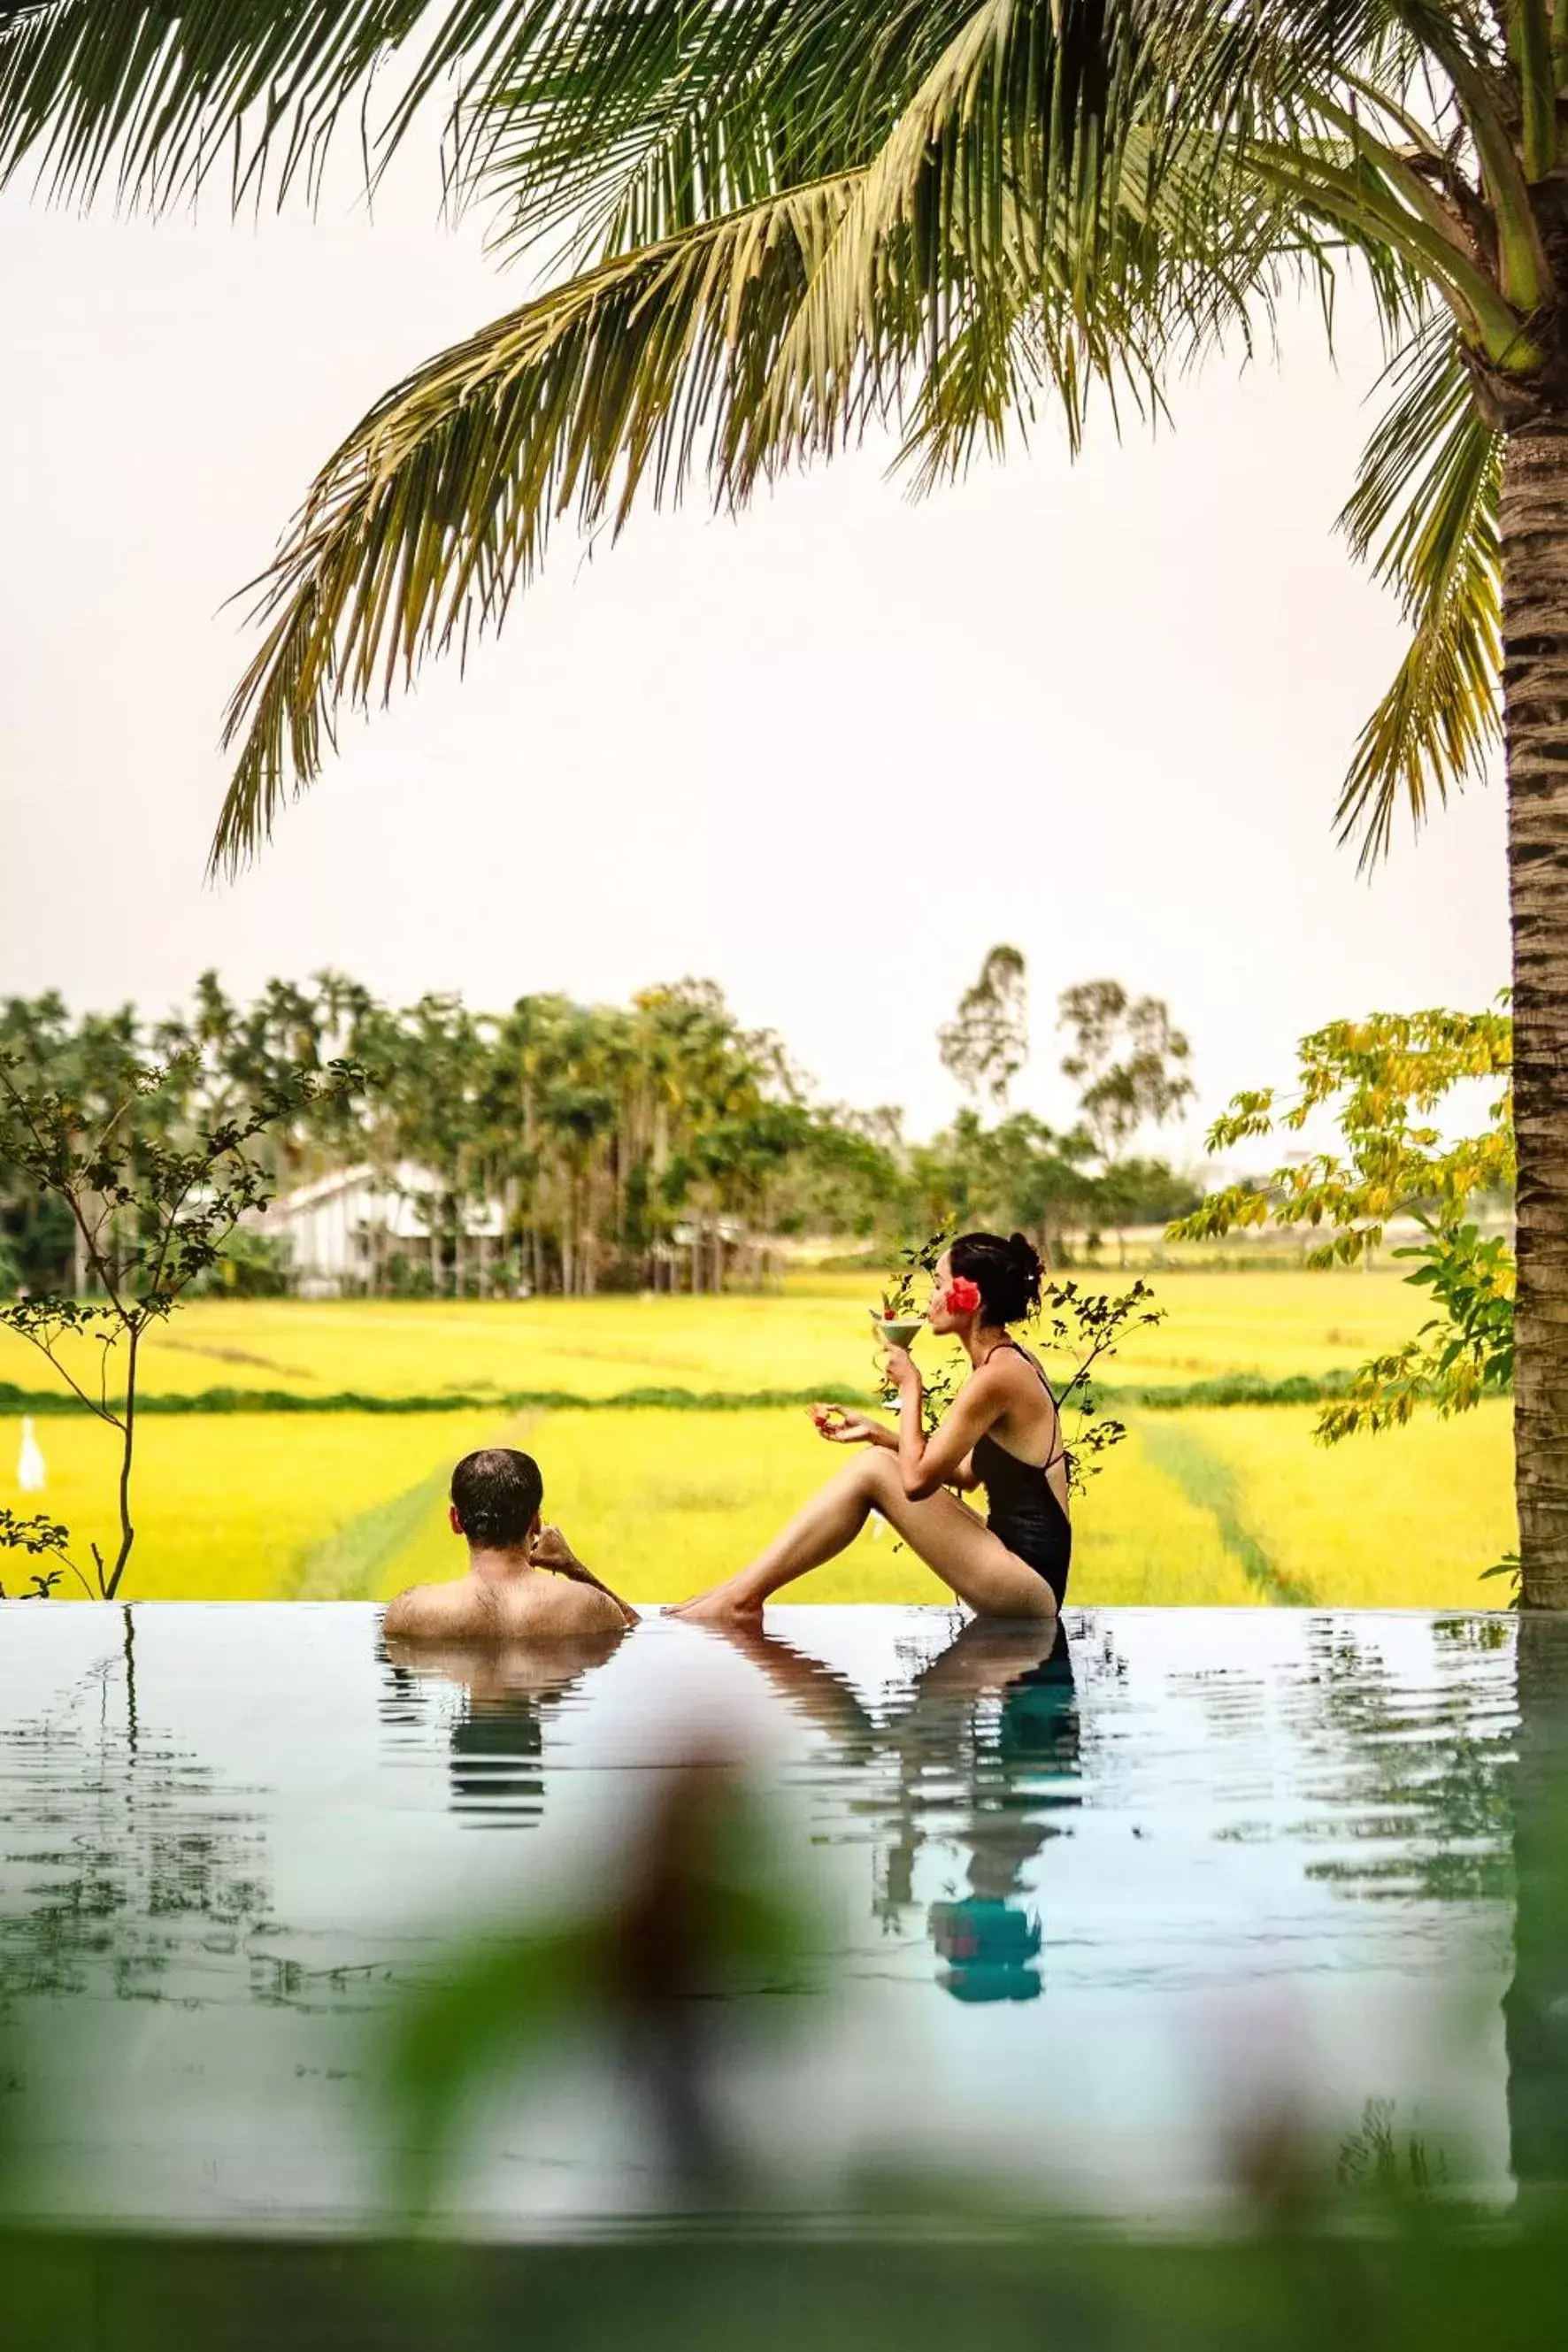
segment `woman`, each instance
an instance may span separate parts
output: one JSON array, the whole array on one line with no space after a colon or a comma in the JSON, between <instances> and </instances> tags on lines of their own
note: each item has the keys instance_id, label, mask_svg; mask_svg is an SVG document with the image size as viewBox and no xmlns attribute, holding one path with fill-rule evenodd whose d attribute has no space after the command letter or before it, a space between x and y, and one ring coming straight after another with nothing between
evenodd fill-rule
<instances>
[{"instance_id":1,"label":"woman","mask_svg":"<svg viewBox=\"0 0 1568 2352\"><path fill-rule=\"evenodd\" d=\"M900 1401L897 1432L863 1414L821 1405L812 1409L817 1431L828 1443L866 1447L864 1456L827 1485L748 1568L672 1613L692 1622L760 1622L764 1602L780 1588L845 1550L874 1508L956 1595L980 1616L1049 1619L1064 1599L1071 1548L1066 1459L1057 1404L1041 1367L1009 1337L1007 1327L1038 1307L1042 1270L1038 1255L1025 1237L975 1233L958 1238L938 1263L927 1320L934 1333L958 1335L974 1368L931 1437L923 1435L921 1373L906 1349L889 1347L887 1370ZM949 1488L986 1489L990 1515L984 1520Z\"/></svg>"}]
</instances>

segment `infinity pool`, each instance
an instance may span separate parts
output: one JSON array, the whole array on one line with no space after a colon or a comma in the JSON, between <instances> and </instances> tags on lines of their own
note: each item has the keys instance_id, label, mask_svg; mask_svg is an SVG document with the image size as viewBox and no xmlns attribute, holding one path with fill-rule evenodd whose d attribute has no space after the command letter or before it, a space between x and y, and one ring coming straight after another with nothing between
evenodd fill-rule
<instances>
[{"instance_id":1,"label":"infinity pool","mask_svg":"<svg viewBox=\"0 0 1568 2352\"><path fill-rule=\"evenodd\" d=\"M654 1619L602 1660L535 1652L388 1656L374 1610L351 1605L98 1608L14 1603L0 1609L0 2107L16 2149L5 2197L24 2215L338 2230L371 2220L384 2191L393 2126L375 2086L387 2014L405 1989L438 1979L451 1937L590 1906L615 1879L658 1777L696 1740L742 1753L768 1807L770 1852L821 1923L808 1966L769 2000L765 2032L736 2032L726 2095L776 2200L807 2212L830 2210L848 2179L927 2177L986 2199L1164 2223L1223 2209L1257 2126L1286 2115L1352 2177L1394 2155L1468 2194L1510 2195L1508 2086L1500 2004L1510 1976L1516 1626L1495 1616L1069 1610L1063 1639L969 1627L943 1610L782 1609L745 1644ZM445 2194L452 2214L487 2234L582 2228L660 2210L669 2192L626 2071L584 2031L521 2085L498 2077Z\"/></svg>"}]
</instances>

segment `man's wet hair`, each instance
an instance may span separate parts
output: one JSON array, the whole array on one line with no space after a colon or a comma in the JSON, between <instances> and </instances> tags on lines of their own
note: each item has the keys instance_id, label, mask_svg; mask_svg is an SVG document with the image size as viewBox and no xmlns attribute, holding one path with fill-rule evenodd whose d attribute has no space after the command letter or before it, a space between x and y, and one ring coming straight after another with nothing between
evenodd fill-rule
<instances>
[{"instance_id":1,"label":"man's wet hair","mask_svg":"<svg viewBox=\"0 0 1568 2352\"><path fill-rule=\"evenodd\" d=\"M533 1458L520 1450L491 1447L470 1454L457 1464L451 1477L450 1496L463 1533L471 1544L499 1549L517 1547L524 1541L542 1502L542 1476Z\"/></svg>"}]
</instances>

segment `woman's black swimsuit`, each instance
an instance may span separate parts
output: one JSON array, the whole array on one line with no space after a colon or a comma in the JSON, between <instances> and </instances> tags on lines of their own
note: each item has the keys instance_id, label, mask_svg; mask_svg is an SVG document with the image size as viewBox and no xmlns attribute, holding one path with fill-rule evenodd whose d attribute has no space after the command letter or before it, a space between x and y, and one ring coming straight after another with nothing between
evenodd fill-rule
<instances>
[{"instance_id":1,"label":"woman's black swimsuit","mask_svg":"<svg viewBox=\"0 0 1568 2352\"><path fill-rule=\"evenodd\" d=\"M985 1489L989 1507L987 1525L1010 1550L1041 1576L1050 1587L1059 1608L1064 1600L1071 1556L1071 1527L1066 1511L1047 1474L1067 1456L1060 1444L1059 1409L1055 1422L1058 1445L1045 1465L1028 1465L986 1433L975 1442L972 1457L974 1473ZM1032 1365L1032 1360L1010 1339L997 1345L1015 1349ZM1043 1371L1039 1375L1055 1409L1056 1402Z\"/></svg>"}]
</instances>

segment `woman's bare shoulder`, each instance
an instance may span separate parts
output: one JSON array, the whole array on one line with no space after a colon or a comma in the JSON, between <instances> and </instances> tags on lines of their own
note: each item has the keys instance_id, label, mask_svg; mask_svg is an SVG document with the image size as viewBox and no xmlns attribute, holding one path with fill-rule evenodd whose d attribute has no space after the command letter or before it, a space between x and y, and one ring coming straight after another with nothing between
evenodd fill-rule
<instances>
[{"instance_id":1,"label":"woman's bare shoulder","mask_svg":"<svg viewBox=\"0 0 1568 2352\"><path fill-rule=\"evenodd\" d=\"M1045 1371L1033 1355L1015 1343L1010 1345L999 1345L977 1368L973 1377L997 1394L1023 1393L1038 1391Z\"/></svg>"}]
</instances>

